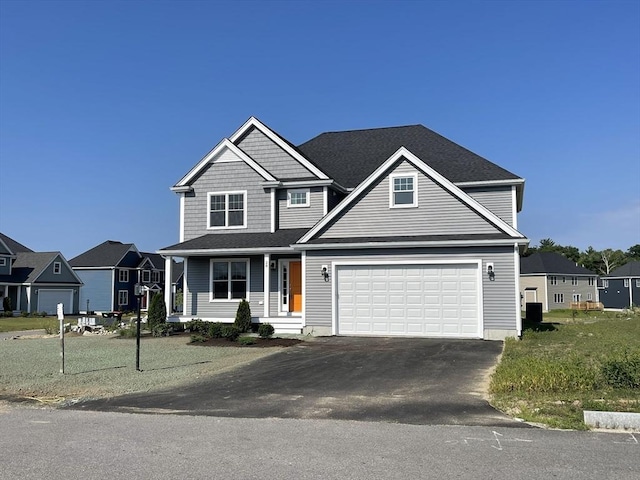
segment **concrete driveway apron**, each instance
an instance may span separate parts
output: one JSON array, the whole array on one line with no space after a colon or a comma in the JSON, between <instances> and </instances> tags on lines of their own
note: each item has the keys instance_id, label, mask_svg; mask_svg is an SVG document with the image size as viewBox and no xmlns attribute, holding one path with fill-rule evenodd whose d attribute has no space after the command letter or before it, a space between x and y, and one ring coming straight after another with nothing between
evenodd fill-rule
<instances>
[{"instance_id":1,"label":"concrete driveway apron","mask_svg":"<svg viewBox=\"0 0 640 480\"><path fill-rule=\"evenodd\" d=\"M69 408L94 410L260 418L314 418L444 425L524 426L494 409L483 398L490 369L495 365L502 348L502 343L477 340L454 340L403 338L326 337L312 340L187 387L135 394L75 404Z\"/></svg>"}]
</instances>

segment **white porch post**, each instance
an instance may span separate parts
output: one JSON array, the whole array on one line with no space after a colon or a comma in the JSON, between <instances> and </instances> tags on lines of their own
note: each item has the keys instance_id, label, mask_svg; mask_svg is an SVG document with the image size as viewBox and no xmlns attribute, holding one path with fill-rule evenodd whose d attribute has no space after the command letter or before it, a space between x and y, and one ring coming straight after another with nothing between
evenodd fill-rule
<instances>
[{"instance_id":1,"label":"white porch post","mask_svg":"<svg viewBox=\"0 0 640 480\"><path fill-rule=\"evenodd\" d=\"M183 261L183 313L182 311L183 316L187 316L187 309L188 289L189 285L188 284L188 263L189 257L185 257Z\"/></svg>"},{"instance_id":2,"label":"white porch post","mask_svg":"<svg viewBox=\"0 0 640 480\"><path fill-rule=\"evenodd\" d=\"M264 298L263 302L264 306L264 312L263 316L266 318L269 317L270 311L270 300L269 295L270 287L270 254L265 252L264 257L264 275L263 273L264 281Z\"/></svg>"},{"instance_id":3,"label":"white porch post","mask_svg":"<svg viewBox=\"0 0 640 480\"><path fill-rule=\"evenodd\" d=\"M173 262L171 256L167 256L165 259L165 267L164 290L164 298L167 314L167 316L171 316L173 311L172 298L172 272Z\"/></svg>"}]
</instances>

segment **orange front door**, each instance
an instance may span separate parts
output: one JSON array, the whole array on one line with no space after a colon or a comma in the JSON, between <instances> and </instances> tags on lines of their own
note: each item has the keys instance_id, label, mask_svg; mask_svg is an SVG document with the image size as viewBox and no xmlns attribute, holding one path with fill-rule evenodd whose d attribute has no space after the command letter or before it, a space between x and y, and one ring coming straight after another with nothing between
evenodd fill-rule
<instances>
[{"instance_id":1,"label":"orange front door","mask_svg":"<svg viewBox=\"0 0 640 480\"><path fill-rule=\"evenodd\" d=\"M295 312L302 312L302 282L301 261L289 261L290 282L289 297L290 311Z\"/></svg>"}]
</instances>

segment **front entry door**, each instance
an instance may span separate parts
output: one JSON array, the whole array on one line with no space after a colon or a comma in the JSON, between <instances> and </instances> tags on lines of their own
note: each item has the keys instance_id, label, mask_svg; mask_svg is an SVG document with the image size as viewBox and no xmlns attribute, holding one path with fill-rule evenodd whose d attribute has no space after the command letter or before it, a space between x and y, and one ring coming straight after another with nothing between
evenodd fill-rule
<instances>
[{"instance_id":1,"label":"front entry door","mask_svg":"<svg viewBox=\"0 0 640 480\"><path fill-rule=\"evenodd\" d=\"M290 261L289 263L290 281L289 298L290 312L302 312L302 280L301 261Z\"/></svg>"}]
</instances>

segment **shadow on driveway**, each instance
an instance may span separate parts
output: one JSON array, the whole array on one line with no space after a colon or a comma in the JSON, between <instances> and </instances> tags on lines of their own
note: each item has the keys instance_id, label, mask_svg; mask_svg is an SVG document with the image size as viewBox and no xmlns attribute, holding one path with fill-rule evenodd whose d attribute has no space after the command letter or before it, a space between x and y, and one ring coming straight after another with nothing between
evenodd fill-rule
<instances>
[{"instance_id":1,"label":"shadow on driveway","mask_svg":"<svg viewBox=\"0 0 640 480\"><path fill-rule=\"evenodd\" d=\"M478 340L448 340L434 339L326 337L310 341L186 387L127 395L75 404L66 408L106 411L200 415L227 417L337 419L439 425L524 426L492 408L483 397L489 370L494 366L502 349L502 343Z\"/></svg>"}]
</instances>

